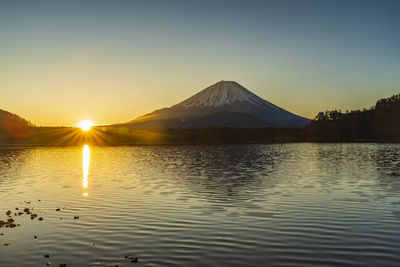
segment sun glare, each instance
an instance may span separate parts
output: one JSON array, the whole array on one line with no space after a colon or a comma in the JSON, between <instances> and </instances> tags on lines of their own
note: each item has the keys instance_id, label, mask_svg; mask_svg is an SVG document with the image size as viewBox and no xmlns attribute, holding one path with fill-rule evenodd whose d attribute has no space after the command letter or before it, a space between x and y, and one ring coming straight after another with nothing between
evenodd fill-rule
<instances>
[{"instance_id":1,"label":"sun glare","mask_svg":"<svg viewBox=\"0 0 400 267\"><path fill-rule=\"evenodd\" d=\"M83 153L82 157L83 161L83 183L82 185L84 189L83 196L88 196L88 192L86 191L88 187L88 177L89 171L90 153L90 149L88 145L84 145L83 149Z\"/></svg>"},{"instance_id":2,"label":"sun glare","mask_svg":"<svg viewBox=\"0 0 400 267\"><path fill-rule=\"evenodd\" d=\"M91 129L91 128L94 124L91 121L87 120L83 120L85 121L81 121L78 125L78 127L80 127L83 131L87 131Z\"/></svg>"}]
</instances>

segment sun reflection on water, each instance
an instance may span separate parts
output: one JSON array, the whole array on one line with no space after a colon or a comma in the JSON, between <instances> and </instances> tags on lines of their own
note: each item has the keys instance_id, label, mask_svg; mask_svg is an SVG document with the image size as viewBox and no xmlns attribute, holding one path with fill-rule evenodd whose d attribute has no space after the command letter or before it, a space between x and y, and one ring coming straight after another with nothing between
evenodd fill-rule
<instances>
[{"instance_id":1,"label":"sun reflection on water","mask_svg":"<svg viewBox=\"0 0 400 267\"><path fill-rule=\"evenodd\" d=\"M89 171L90 153L90 149L88 145L84 145L83 150L83 183L82 185L84 189L85 190L83 194L84 196L88 196L88 194L86 190L88 186L88 175Z\"/></svg>"}]
</instances>

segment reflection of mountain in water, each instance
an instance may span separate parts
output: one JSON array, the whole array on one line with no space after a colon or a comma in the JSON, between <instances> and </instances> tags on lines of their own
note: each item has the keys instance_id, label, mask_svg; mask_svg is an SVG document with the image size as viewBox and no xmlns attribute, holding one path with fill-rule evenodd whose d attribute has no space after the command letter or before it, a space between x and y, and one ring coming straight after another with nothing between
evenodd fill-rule
<instances>
[{"instance_id":1,"label":"reflection of mountain in water","mask_svg":"<svg viewBox=\"0 0 400 267\"><path fill-rule=\"evenodd\" d=\"M164 172L174 180L170 182L177 183L177 186L184 186L189 189L197 195L203 195L205 200L212 199L212 202L250 201L259 197L263 198L267 197L264 191L260 191L260 188L273 188L278 181L274 178L273 174L276 170L278 165L285 157L285 153L279 150L279 146L273 145L209 145L203 146L170 147L159 151L161 153L155 155L159 164L157 169L164 169Z\"/></svg>"}]
</instances>

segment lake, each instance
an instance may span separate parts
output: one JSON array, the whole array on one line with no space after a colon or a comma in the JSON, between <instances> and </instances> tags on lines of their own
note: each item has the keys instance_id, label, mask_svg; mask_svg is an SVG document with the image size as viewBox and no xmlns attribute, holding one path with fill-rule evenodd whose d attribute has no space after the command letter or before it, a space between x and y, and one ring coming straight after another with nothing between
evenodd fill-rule
<instances>
[{"instance_id":1,"label":"lake","mask_svg":"<svg viewBox=\"0 0 400 267\"><path fill-rule=\"evenodd\" d=\"M142 146L110 147L68 147L0 148L0 220L8 220L7 211L18 226L11 228L3 226L0 231L0 266L43 266L50 260L55 267L64 262L68 266L91 266L101 261L110 266L117 264L124 266L398 266L400 261L400 144L324 144L296 143L289 144ZM130 255L138 257L138 263L132 263L123 258ZM25 208L39 217L33 219L25 212Z\"/></svg>"}]
</instances>

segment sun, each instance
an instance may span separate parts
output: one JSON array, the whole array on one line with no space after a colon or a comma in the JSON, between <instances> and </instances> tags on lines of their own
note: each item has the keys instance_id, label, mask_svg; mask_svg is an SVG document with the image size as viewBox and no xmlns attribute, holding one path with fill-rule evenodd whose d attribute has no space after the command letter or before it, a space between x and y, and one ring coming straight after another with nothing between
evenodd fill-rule
<instances>
[{"instance_id":1,"label":"sun","mask_svg":"<svg viewBox=\"0 0 400 267\"><path fill-rule=\"evenodd\" d=\"M78 125L78 127L82 129L84 131L89 131L94 124L90 121L88 120L85 120L81 121Z\"/></svg>"}]
</instances>

